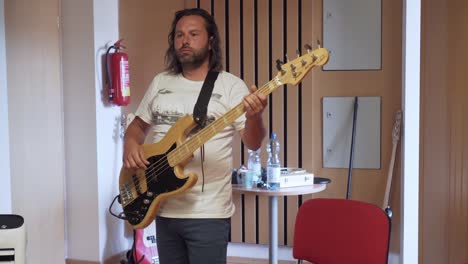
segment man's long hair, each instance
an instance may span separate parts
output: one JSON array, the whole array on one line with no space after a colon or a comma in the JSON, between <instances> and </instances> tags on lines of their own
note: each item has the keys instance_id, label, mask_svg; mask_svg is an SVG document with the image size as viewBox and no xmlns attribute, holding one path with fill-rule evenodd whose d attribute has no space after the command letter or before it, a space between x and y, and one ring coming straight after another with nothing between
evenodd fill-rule
<instances>
[{"instance_id":1,"label":"man's long hair","mask_svg":"<svg viewBox=\"0 0 468 264\"><path fill-rule=\"evenodd\" d=\"M213 17L206 11L202 9L196 8L191 9L184 9L176 12L174 19L172 23L171 30L168 36L168 41L169 47L166 52L165 56L165 60L166 70L174 74L178 74L182 72L182 66L177 57L175 48L174 47L174 41L176 26L178 22L182 17L187 16L194 15L199 16L203 18L205 22L205 27L208 33L209 41L211 45L209 65L210 70L217 71L222 71L222 54L220 44L220 39L219 35L218 28Z\"/></svg>"}]
</instances>

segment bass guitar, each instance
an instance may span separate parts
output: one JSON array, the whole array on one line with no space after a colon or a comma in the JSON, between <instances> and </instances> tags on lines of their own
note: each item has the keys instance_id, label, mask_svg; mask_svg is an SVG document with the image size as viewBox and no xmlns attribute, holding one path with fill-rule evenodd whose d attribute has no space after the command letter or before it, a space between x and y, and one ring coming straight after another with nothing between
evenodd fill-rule
<instances>
[{"instance_id":1,"label":"bass guitar","mask_svg":"<svg viewBox=\"0 0 468 264\"><path fill-rule=\"evenodd\" d=\"M157 211L163 201L172 196L180 194L192 187L197 182L198 176L193 173L184 174L184 166L191 160L193 153L207 141L246 112L242 103L240 103L225 114L199 131L187 140L187 136L197 125L192 116L188 115L179 119L169 130L165 137L156 143L143 145L145 156L150 163L145 170L133 170L122 168L119 179L119 196L123 211L122 217L135 229L143 228L149 225L154 219ZM313 50L307 45L307 53L284 64L278 63L278 72L276 76L257 90L256 93L267 95L271 93L277 88L286 84L297 85L314 66L324 65L329 60L329 52L324 47Z\"/></svg>"}]
</instances>

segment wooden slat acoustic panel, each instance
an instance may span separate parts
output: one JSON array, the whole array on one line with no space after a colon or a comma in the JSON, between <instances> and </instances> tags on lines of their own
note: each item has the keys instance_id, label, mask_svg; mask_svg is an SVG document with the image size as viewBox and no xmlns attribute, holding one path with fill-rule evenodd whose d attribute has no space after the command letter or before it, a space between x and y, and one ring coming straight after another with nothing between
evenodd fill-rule
<instances>
[{"instance_id":1,"label":"wooden slat acoustic panel","mask_svg":"<svg viewBox=\"0 0 468 264\"><path fill-rule=\"evenodd\" d=\"M184 4L184 8L194 8L198 7L199 3L198 5L199 0L185 0Z\"/></svg>"},{"instance_id":2,"label":"wooden slat acoustic panel","mask_svg":"<svg viewBox=\"0 0 468 264\"><path fill-rule=\"evenodd\" d=\"M284 165L290 167L299 167L299 160L300 156L298 151L300 146L299 141L299 127L300 123L299 120L300 112L298 108L300 104L299 91L302 85L294 86L288 85L284 94L285 95L284 102L285 111L284 115L285 119L284 131L285 137L283 150L285 154ZM285 20L285 45L286 53L290 59L294 59L298 50L300 49L299 42L300 37L299 26L300 13L299 6L300 1L287 1L287 5L284 6ZM285 235L283 244L292 245L295 221L298 208L298 196L290 196L285 198L284 220L285 226L284 231Z\"/></svg>"},{"instance_id":3,"label":"wooden slat acoustic panel","mask_svg":"<svg viewBox=\"0 0 468 264\"><path fill-rule=\"evenodd\" d=\"M216 1L213 10L213 15L218 27L219 32L221 41L221 45L223 61L223 68L226 69L226 60L227 62L226 53L227 51L226 38L227 16L225 15L226 7L226 2L224 1Z\"/></svg>"},{"instance_id":4,"label":"wooden slat acoustic panel","mask_svg":"<svg viewBox=\"0 0 468 264\"><path fill-rule=\"evenodd\" d=\"M242 69L241 76L249 88L254 83L255 79L254 63L255 65L255 55L254 24L254 0L245 0L240 2L242 5L241 14L242 36ZM256 211L255 196L251 195L244 195L244 242L251 243L256 243ZM243 163L247 165L248 156L247 147L244 146L244 159Z\"/></svg>"},{"instance_id":5,"label":"wooden slat acoustic panel","mask_svg":"<svg viewBox=\"0 0 468 264\"><path fill-rule=\"evenodd\" d=\"M302 113L300 122L301 124L301 155L300 166L308 171L315 172L313 168L317 168L314 163L314 149L316 148L314 144L314 134L316 130L314 128L313 121L315 116L320 116L320 113L314 113L316 102L314 99L316 92L313 85L313 79L319 69L314 69L304 79L301 84L300 90L301 92L301 109ZM321 17L321 11L315 3L319 1L302 1L301 4L301 47L306 44L311 45L315 44L319 35L320 27L318 27L317 16ZM306 195L300 198L300 203L312 197L312 195ZM302 52L306 52L304 47Z\"/></svg>"},{"instance_id":6,"label":"wooden slat acoustic panel","mask_svg":"<svg viewBox=\"0 0 468 264\"><path fill-rule=\"evenodd\" d=\"M213 10L211 0L198 0L199 4L198 2L198 7L204 9L209 12L209 13L213 15L212 8Z\"/></svg>"},{"instance_id":7,"label":"wooden slat acoustic panel","mask_svg":"<svg viewBox=\"0 0 468 264\"><path fill-rule=\"evenodd\" d=\"M287 1L279 0L271 0L271 19L272 17L271 26L271 52L273 60L279 59L283 61L285 57L284 46L284 23L283 4ZM284 122L284 87L279 87L276 91L271 94L270 106L271 105L270 133L276 133L281 145L282 149L280 158L281 164L284 164L284 149L285 145ZM284 240L284 204L283 199L278 199L278 240L280 245L282 245ZM276 65L273 63L272 73L276 73Z\"/></svg>"},{"instance_id":8,"label":"wooden slat acoustic panel","mask_svg":"<svg viewBox=\"0 0 468 264\"><path fill-rule=\"evenodd\" d=\"M228 46L227 54L228 58L226 61L226 69L233 74L237 76L241 76L241 30L240 15L241 13L239 1L230 1L226 4L228 17L227 25L226 42ZM243 242L243 228L242 224L243 220L241 202L243 198L242 195L234 195L236 206L236 212L232 221L231 238L233 242ZM236 168L242 164L241 157L241 140L237 135L233 143L233 154L234 156L233 163Z\"/></svg>"},{"instance_id":9,"label":"wooden slat acoustic panel","mask_svg":"<svg viewBox=\"0 0 468 264\"><path fill-rule=\"evenodd\" d=\"M258 45L257 50L257 72L258 85L259 87L268 82L271 78L271 73L270 69L271 65L270 50L270 43L269 39L270 31L270 20L272 19L269 12L269 6L270 8L269 0L258 0L257 3L256 13L257 23L256 22L257 32L256 36ZM258 243L263 244L267 244L269 240L269 224L268 219L269 211L268 198L264 197L258 197L257 209L258 213ZM263 112L263 120L266 128L269 128L270 116L268 109ZM262 147L261 156L263 167L266 162L267 155L264 146L266 139Z\"/></svg>"},{"instance_id":10,"label":"wooden slat acoustic panel","mask_svg":"<svg viewBox=\"0 0 468 264\"><path fill-rule=\"evenodd\" d=\"M267 82L277 74L275 59L286 60L286 51L291 59L296 56L296 50L300 48L302 5L303 1L267 0L215 1L199 0L196 5L209 11L213 10L222 37L225 42L223 51L228 55L225 59L225 69L243 79L249 87L252 83L260 86ZM299 139L302 132L298 113L302 104L300 91L301 87L286 86L278 88L269 98L269 106L263 115L265 124L268 130L268 137L273 131L277 134L282 146L281 160L283 165L296 167L300 165ZM242 242L267 244L269 240L269 221L268 198L235 194L234 198L237 210L232 219L232 227L231 238L232 242ZM299 197L279 198L278 213L278 237L280 245L292 245L295 216L298 209ZM237 138L234 144L234 167L247 163L247 150ZM262 149L262 162L266 164L265 140Z\"/></svg>"}]
</instances>

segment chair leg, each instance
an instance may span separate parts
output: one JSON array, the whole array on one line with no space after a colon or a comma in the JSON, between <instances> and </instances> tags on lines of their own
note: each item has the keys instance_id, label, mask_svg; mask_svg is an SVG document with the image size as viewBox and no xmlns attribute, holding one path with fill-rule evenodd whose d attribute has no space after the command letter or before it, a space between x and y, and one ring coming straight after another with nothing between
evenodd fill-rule
<instances>
[{"instance_id":1,"label":"chair leg","mask_svg":"<svg viewBox=\"0 0 468 264\"><path fill-rule=\"evenodd\" d=\"M297 262L297 264L302 264L304 262L302 260L298 259Z\"/></svg>"}]
</instances>

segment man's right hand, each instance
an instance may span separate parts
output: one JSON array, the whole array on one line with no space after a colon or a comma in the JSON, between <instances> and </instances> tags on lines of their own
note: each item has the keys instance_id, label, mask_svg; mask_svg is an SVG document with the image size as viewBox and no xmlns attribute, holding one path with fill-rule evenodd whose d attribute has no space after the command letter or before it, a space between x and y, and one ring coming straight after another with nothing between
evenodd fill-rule
<instances>
[{"instance_id":1,"label":"man's right hand","mask_svg":"<svg viewBox=\"0 0 468 264\"><path fill-rule=\"evenodd\" d=\"M125 168L130 169L147 169L147 165L149 165L149 163L145 156L143 149L143 146L135 142L126 142L125 144L123 158L123 164Z\"/></svg>"},{"instance_id":2,"label":"man's right hand","mask_svg":"<svg viewBox=\"0 0 468 264\"><path fill-rule=\"evenodd\" d=\"M150 125L145 122L140 118L137 115L128 127L125 133L124 142L123 164L124 168L131 169L147 169L147 165L151 164L146 159L142 145L149 130Z\"/></svg>"}]
</instances>

